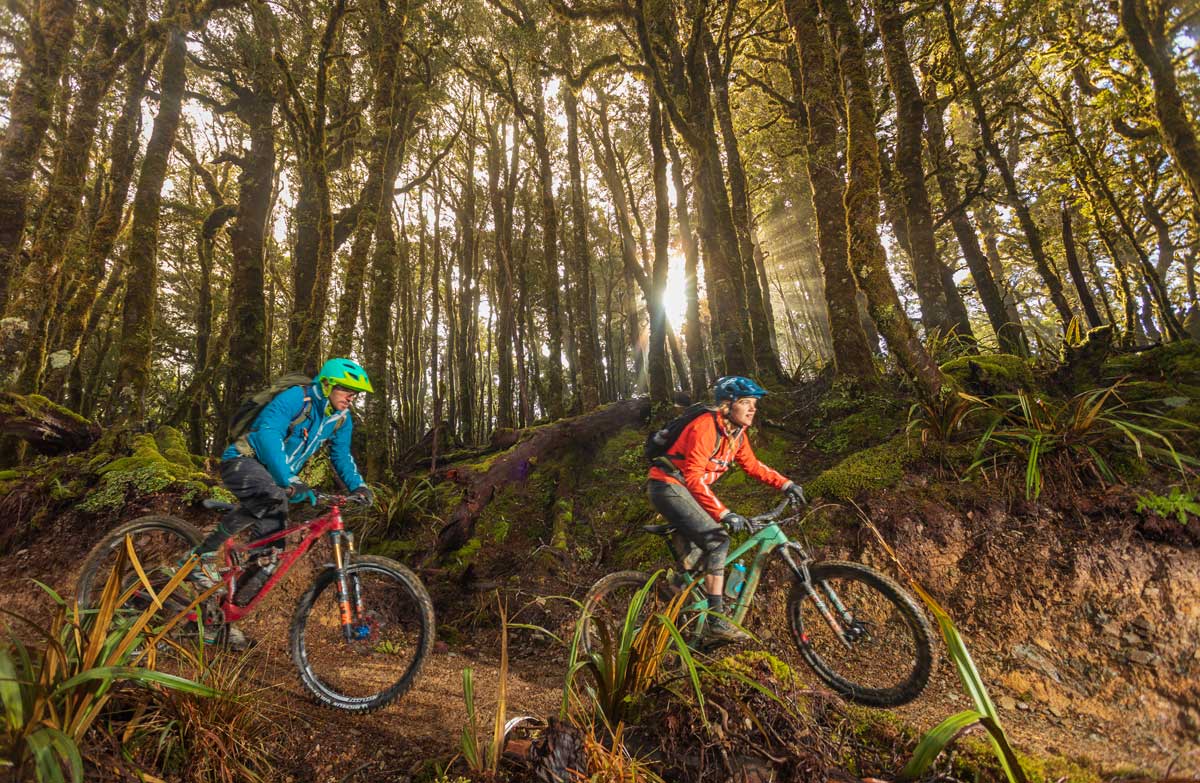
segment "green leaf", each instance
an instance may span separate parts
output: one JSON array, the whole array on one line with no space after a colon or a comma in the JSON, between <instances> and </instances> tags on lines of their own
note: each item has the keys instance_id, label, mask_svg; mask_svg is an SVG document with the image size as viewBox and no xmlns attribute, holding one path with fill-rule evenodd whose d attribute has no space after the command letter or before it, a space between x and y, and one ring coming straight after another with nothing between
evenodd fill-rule
<instances>
[{"instance_id":1,"label":"green leaf","mask_svg":"<svg viewBox=\"0 0 1200 783\"><path fill-rule=\"evenodd\" d=\"M899 775L899 779L903 781L915 780L925 773L938 755L966 729L987 717L974 710L966 710L949 717L922 737L912 756Z\"/></svg>"},{"instance_id":2,"label":"green leaf","mask_svg":"<svg viewBox=\"0 0 1200 783\"><path fill-rule=\"evenodd\" d=\"M24 707L21 690L21 682L15 665L7 649L0 647L0 701L3 705L5 713L5 718L10 730L19 731L25 722Z\"/></svg>"},{"instance_id":3,"label":"green leaf","mask_svg":"<svg viewBox=\"0 0 1200 783\"><path fill-rule=\"evenodd\" d=\"M122 666L110 666L108 667L97 667L80 673L57 685L53 692L52 696L68 691L86 682L97 681L107 684L117 680L126 680L143 684L153 683L181 692L208 697L221 696L221 691L185 678L174 675L142 668Z\"/></svg>"}]
</instances>

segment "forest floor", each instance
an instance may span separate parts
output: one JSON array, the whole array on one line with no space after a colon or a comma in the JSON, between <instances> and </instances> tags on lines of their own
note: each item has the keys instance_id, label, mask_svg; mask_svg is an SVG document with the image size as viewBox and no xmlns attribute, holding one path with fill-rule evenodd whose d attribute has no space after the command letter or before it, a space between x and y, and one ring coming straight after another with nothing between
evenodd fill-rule
<instances>
[{"instance_id":1,"label":"forest floor","mask_svg":"<svg viewBox=\"0 0 1200 783\"><path fill-rule=\"evenodd\" d=\"M1200 564L1194 552L1126 536L1092 542L1088 556L1066 567L1051 538L1034 528L970 539L946 512L925 507L925 520L897 538L901 559L926 558L925 574L942 573L931 585L939 592L952 591L952 582L968 570L977 607L964 611L963 630L1017 748L1033 756L1063 756L1108 779L1200 776L1200 750L1196 745L1197 687L1169 671L1189 656L1200 657L1196 647L1176 649L1194 638L1195 629L1182 638L1172 619L1200 617ZM316 707L303 692L287 652L287 622L306 581L303 572L294 574L243 626L260 643L246 654L251 688L272 705L269 745L282 781L400 781L425 778L454 758L466 717L460 673L465 666L473 668L482 727L490 725L500 668L495 618L488 618L490 594L441 596L458 614L455 645L439 642L415 687L401 702L370 716L350 717ZM45 538L0 562L0 589L5 609L34 618L47 612L49 603L29 580L39 579L69 595L75 581L72 565L80 562L91 541L50 530ZM562 697L565 656L561 648L516 630L511 641L507 714L545 718L556 713ZM969 704L948 661L943 660L923 697L894 713L921 733ZM881 525L911 521L915 506L894 495L877 504L891 508ZM595 573L560 574L555 592L581 597ZM768 624L751 625L772 648L787 638ZM541 616L560 625L555 631L570 629L569 612ZM1044 598L1040 606L1023 605L1015 596L1031 592ZM859 772L893 779L895 768ZM858 552L828 552L873 559L868 545ZM478 627L461 621L473 604ZM430 592L455 591L455 585L434 583ZM974 530L988 529L977 517Z\"/></svg>"}]
</instances>

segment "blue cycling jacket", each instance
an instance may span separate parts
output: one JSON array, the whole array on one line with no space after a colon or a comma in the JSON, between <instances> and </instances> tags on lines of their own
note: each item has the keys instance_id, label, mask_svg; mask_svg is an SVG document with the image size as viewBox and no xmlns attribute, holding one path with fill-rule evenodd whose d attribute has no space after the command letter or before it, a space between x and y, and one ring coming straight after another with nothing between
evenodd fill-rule
<instances>
[{"instance_id":1,"label":"blue cycling jacket","mask_svg":"<svg viewBox=\"0 0 1200 783\"><path fill-rule=\"evenodd\" d=\"M263 408L244 437L229 445L222 455L222 461L252 455L261 462L280 486L288 487L324 440L330 440L330 455L332 464L349 491L353 491L365 483L350 452L353 424L349 409L339 412L332 410L318 383L307 386L294 386L280 393ZM310 404L307 417L288 431L292 423L304 410L306 394Z\"/></svg>"}]
</instances>

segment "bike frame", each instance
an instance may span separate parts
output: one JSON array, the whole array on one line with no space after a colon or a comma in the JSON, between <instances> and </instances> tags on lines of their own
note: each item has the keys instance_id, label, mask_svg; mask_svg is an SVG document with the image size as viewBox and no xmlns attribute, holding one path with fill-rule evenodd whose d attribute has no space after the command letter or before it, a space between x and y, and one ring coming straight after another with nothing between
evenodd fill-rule
<instances>
[{"instance_id":1,"label":"bike frame","mask_svg":"<svg viewBox=\"0 0 1200 783\"><path fill-rule=\"evenodd\" d=\"M751 520L751 524L762 521L767 523L727 556L723 566L727 571L731 564L752 550L757 550L746 570L745 580L737 598L726 614L738 625L743 625L770 556L777 552L793 572L822 616L845 646L852 646L847 630L853 627L854 616L843 604L832 587L825 583L821 584L822 591L829 600L828 605L814 589L808 568L811 558L799 544L790 540L776 520L787 506L787 500L774 510ZM688 609L695 611L698 619L693 639L701 639L707 615L707 600L702 594ZM689 586L703 579L688 571ZM800 642L808 643L806 637ZM793 552L799 555L798 561Z\"/></svg>"},{"instance_id":2,"label":"bike frame","mask_svg":"<svg viewBox=\"0 0 1200 783\"><path fill-rule=\"evenodd\" d=\"M236 622L251 614L259 603L281 580L298 560L304 557L321 536L328 534L333 548L334 566L337 571L337 595L343 632L348 640L357 637L354 617L361 617L365 611L357 585L351 585L344 571L355 550L353 533L346 529L340 512L342 499L334 497L327 513L306 522L288 526L284 529L268 536L244 543L237 543L231 540L224 546L225 568L222 578L226 588L221 607L226 624ZM297 546L282 553L278 566L255 596L244 606L238 606L233 599L236 588L236 581L245 571L245 565L235 562L235 553L242 555L242 563L258 554L255 550L259 550L290 535L303 532L305 536Z\"/></svg>"}]
</instances>

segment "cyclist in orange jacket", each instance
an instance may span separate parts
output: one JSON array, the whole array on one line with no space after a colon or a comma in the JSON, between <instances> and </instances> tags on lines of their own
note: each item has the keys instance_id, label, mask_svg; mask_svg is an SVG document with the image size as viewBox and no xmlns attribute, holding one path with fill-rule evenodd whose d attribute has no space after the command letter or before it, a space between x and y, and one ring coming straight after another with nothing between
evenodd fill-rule
<instances>
[{"instance_id":1,"label":"cyclist in orange jacket","mask_svg":"<svg viewBox=\"0 0 1200 783\"><path fill-rule=\"evenodd\" d=\"M712 491L712 486L735 462L753 478L787 493L792 499L803 500L802 487L757 460L748 441L746 430L753 423L758 400L768 392L754 380L739 376L719 378L713 389L716 407L690 421L650 471L647 492L651 503L702 559L705 576L704 583L710 612L723 612L724 564L730 545L729 531L739 532L747 528L748 520L725 506ZM706 624L707 635L715 640L730 641L745 638L744 634L721 617L711 617Z\"/></svg>"}]
</instances>

